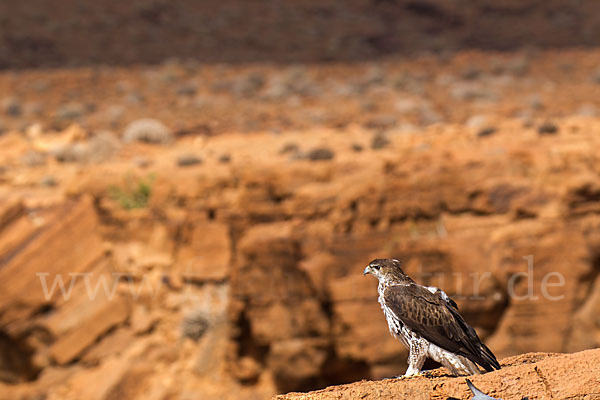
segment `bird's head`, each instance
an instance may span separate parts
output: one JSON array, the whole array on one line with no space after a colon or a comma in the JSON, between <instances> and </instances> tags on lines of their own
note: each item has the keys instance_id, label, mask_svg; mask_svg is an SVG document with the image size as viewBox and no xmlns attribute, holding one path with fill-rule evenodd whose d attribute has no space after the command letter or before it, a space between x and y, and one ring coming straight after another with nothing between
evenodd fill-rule
<instances>
[{"instance_id":1,"label":"bird's head","mask_svg":"<svg viewBox=\"0 0 600 400\"><path fill-rule=\"evenodd\" d=\"M380 281L388 281L392 280L397 281L405 281L410 279L404 272L401 267L401 261L394 259L376 259L371 261L363 271L364 275L370 274L376 277Z\"/></svg>"}]
</instances>

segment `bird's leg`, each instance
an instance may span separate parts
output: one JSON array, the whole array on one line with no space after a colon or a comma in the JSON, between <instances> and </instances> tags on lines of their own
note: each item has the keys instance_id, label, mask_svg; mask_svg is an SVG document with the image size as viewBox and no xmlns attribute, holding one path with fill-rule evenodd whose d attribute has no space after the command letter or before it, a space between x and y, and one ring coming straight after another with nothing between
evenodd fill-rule
<instances>
[{"instance_id":1,"label":"bird's leg","mask_svg":"<svg viewBox=\"0 0 600 400\"><path fill-rule=\"evenodd\" d=\"M427 357L425 349L424 344L419 341L414 341L410 346L409 352L409 356L408 361L409 361L409 365L403 377L408 377L418 375L421 373L421 369Z\"/></svg>"}]
</instances>

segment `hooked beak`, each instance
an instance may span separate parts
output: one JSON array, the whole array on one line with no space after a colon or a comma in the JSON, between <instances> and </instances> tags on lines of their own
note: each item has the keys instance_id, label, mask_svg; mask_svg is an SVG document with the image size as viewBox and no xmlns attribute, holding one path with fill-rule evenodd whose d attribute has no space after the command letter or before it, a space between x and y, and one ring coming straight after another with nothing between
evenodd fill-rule
<instances>
[{"instance_id":1,"label":"hooked beak","mask_svg":"<svg viewBox=\"0 0 600 400\"><path fill-rule=\"evenodd\" d=\"M371 273L372 271L371 267L369 266L368 266L364 269L363 274L364 275L366 275Z\"/></svg>"}]
</instances>

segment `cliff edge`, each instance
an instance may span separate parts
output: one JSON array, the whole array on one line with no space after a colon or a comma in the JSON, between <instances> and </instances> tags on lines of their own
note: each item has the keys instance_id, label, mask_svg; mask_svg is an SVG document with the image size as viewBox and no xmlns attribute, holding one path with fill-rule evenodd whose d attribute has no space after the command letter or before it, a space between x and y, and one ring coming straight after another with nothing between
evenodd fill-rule
<instances>
[{"instance_id":1,"label":"cliff edge","mask_svg":"<svg viewBox=\"0 0 600 400\"><path fill-rule=\"evenodd\" d=\"M531 399L600 399L600 371L597 367L600 361L600 348L571 354L541 353L530 353L504 359L501 363L503 367L501 370L470 378L474 385L488 395L506 400L520 400L525 397ZM448 376L445 369L441 368L430 372L429 376L373 381L361 381L350 384L330 387L322 390L306 393L291 393L275 397L276 400L382 399L446 399L450 397L461 399L471 399L473 395L467 387L465 377L454 377Z\"/></svg>"}]
</instances>

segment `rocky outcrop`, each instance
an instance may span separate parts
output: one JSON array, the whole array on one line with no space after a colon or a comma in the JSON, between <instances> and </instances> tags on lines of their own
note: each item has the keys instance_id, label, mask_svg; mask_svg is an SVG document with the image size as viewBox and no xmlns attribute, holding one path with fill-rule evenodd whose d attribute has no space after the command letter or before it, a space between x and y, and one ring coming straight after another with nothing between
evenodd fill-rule
<instances>
[{"instance_id":1,"label":"rocky outcrop","mask_svg":"<svg viewBox=\"0 0 600 400\"><path fill-rule=\"evenodd\" d=\"M558 111L570 114L581 100L594 98L596 88L588 81L596 56L570 51L581 60L570 74L562 53L529 55L539 74L522 76L521 66L505 63L512 73L492 71L493 60L479 55L458 55L444 74L427 70L438 62L429 58L415 61L408 77L403 62L384 68L330 66L277 70L272 79L285 75L286 101L272 95L275 89L247 81L233 112L230 93L221 95L220 88L199 91L215 100L202 105L203 113L190 112L190 94L170 99L179 107L165 119L174 136L169 143L121 142L116 135L106 135L118 143L100 156L87 158L97 135L91 127L104 123L104 113L89 107L90 124L51 125L56 133L36 124L0 136L0 334L0 398L99 399L200 397L204 399L267 398L275 394L398 375L405 369L406 350L390 336L376 298L375 281L361 275L365 263L376 257L403 258L406 271L419 282L441 287L456 299L463 314L500 359L527 352L572 352L599 346L599 188L597 184L598 119L593 116L556 117ZM94 82L98 91L124 73L148 99L165 88L163 81L180 82L195 75L183 65L171 64L140 74L108 68L92 80L86 71L21 72L25 81L44 76L59 90ZM288 130L214 135L203 128L183 129L216 115L234 125L273 120ZM543 100L533 98L526 114L520 113L528 89L543 86ZM306 128L324 120L311 107L335 111L328 128ZM234 80L233 69L206 68L207 81L224 74ZM148 101L148 113L161 118L162 102ZM7 103L11 125L19 126L13 99ZM438 109L453 123L442 123L432 108L433 103L445 104ZM0 76L0 89L14 85L14 75ZM486 85L466 66L479 63ZM115 89L121 97L133 90L123 81ZM315 84L327 89L323 98L310 89ZM397 112L403 115L395 125L388 116ZM566 85L560 92L547 81ZM330 80L335 71L345 79Z\"/></svg>"},{"instance_id":2,"label":"rocky outcrop","mask_svg":"<svg viewBox=\"0 0 600 400\"><path fill-rule=\"evenodd\" d=\"M595 156L592 134L575 118L557 125L571 134L537 139L537 132L524 130L521 136L506 143L503 132L481 140L449 128L436 127L418 134L390 134L388 147L358 154L345 145L349 140L364 141L360 134L353 138L325 131L277 137L262 135L215 138L211 152L220 153L223 146L239 160L224 164L210 158L201 165L180 170L172 163L158 161L151 181L152 193L147 207L124 211L114 185L136 186L134 176L122 180L123 163L102 164L85 179L74 179L67 188L68 199L37 214L48 215L47 225L32 225L29 203L14 201L4 207L4 232L21 232L20 241L6 234L7 255L0 273L15 284L5 293L4 334L24 347L23 357L34 372L23 373L21 380L81 363L103 369L115 353L136 365L153 352L147 349L131 355L127 350L140 334L150 347L166 335L194 349L195 362L173 349L167 359L195 364L193 371L207 379L217 373L236 383L281 392L401 374L407 351L390 336L376 299L375 282L361 275L363 265L375 256L403 258L407 272L422 283L443 287L459 304L463 314L500 358L533 351L572 351L598 346L594 316L598 267L597 221L593 180L581 172ZM75 282L68 302L57 294L45 300L38 276L41 266L53 274L78 272L106 278L107 293L99 281ZM313 149L325 141L337 151L333 160L291 160L279 150L291 140ZM517 123L499 125L500 132L522 129ZM34 278L21 279L15 271L29 270ZM115 377L115 389L133 378ZM91 300L89 290L97 287L99 295Z\"/></svg>"},{"instance_id":3,"label":"rocky outcrop","mask_svg":"<svg viewBox=\"0 0 600 400\"><path fill-rule=\"evenodd\" d=\"M70 286L70 278L78 274L89 272L94 263L102 256L103 250L99 235L95 232L98 227L96 214L89 197L78 201L65 202L58 210L49 210L33 217L24 213L4 229L9 231L3 235L4 253L0 270L0 279L7 285L0 296L0 310L3 324L13 324L26 319L45 305L53 301L59 301L60 296L66 293L59 290L52 291L52 286L58 289L62 283L67 291Z\"/></svg>"},{"instance_id":4,"label":"rocky outcrop","mask_svg":"<svg viewBox=\"0 0 600 400\"><path fill-rule=\"evenodd\" d=\"M600 350L589 350L573 354L532 353L501 360L502 370L470 378L474 385L489 396L506 400L537 399L600 399L600 374L595 366L600 360ZM379 381L363 381L307 393L292 393L275 397L278 400L322 400L331 399L342 400L380 398L408 398L418 400L457 398L458 399L470 399L474 394L468 389L464 377L453 378L446 375L444 370L433 370L427 376Z\"/></svg>"},{"instance_id":5,"label":"rocky outcrop","mask_svg":"<svg viewBox=\"0 0 600 400\"><path fill-rule=\"evenodd\" d=\"M4 284L0 299L0 333L14 342L13 354L2 352L0 365L4 370L3 374L9 382L33 378L39 370L47 366L50 358L61 364L71 361L85 348L95 342L98 336L126 318L127 306L109 302L101 295L93 300L93 306L88 302L86 278L104 265L98 265L104 253L98 232L98 219L89 197L84 197L77 201L68 201L57 208L34 213L19 204L10 208L22 212L4 213L2 236L3 257L0 261L0 279ZM57 340L51 346L47 346L49 340ZM55 307L61 307L57 312L53 312ZM83 324L87 329L80 329Z\"/></svg>"}]
</instances>

